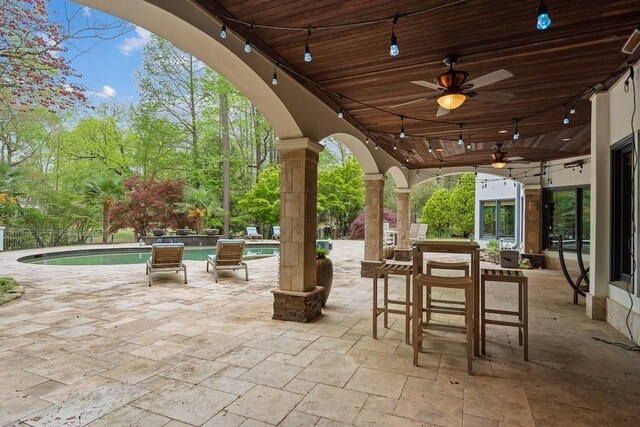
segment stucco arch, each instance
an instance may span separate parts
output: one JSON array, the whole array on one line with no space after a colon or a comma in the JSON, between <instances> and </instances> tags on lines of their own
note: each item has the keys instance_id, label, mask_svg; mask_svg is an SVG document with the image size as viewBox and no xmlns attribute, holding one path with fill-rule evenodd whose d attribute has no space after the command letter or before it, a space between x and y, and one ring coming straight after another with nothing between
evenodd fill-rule
<instances>
[{"instance_id":1,"label":"stucco arch","mask_svg":"<svg viewBox=\"0 0 640 427\"><path fill-rule=\"evenodd\" d=\"M255 71L264 68L266 73L271 73L265 67L269 66L265 58L255 54L241 60L238 52L244 42L230 31L224 45L215 37L219 28L210 17L205 14L195 5L189 2L156 1L161 7L142 0L76 0L76 2L118 17L144 28L166 39L180 49L193 55L223 76L248 97L273 128L279 139L297 138L305 136L285 104L267 82ZM189 16L189 22L177 16ZM207 28L206 32L199 28Z\"/></svg>"},{"instance_id":2,"label":"stucco arch","mask_svg":"<svg viewBox=\"0 0 640 427\"><path fill-rule=\"evenodd\" d=\"M327 136L326 138L332 138L338 141L348 147L362 168L364 174L378 173L379 171L377 164L371 153L360 139L348 133L335 133Z\"/></svg>"},{"instance_id":3,"label":"stucco arch","mask_svg":"<svg viewBox=\"0 0 640 427\"><path fill-rule=\"evenodd\" d=\"M400 168L396 166L391 166L386 172L390 174L394 181L396 188L409 188L409 182L406 176Z\"/></svg>"}]
</instances>

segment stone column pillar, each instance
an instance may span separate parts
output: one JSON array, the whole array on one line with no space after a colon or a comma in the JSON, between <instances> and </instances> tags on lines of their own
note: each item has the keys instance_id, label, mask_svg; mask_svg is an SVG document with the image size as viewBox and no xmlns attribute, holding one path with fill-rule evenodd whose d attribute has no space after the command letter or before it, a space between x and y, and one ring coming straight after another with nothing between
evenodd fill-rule
<instances>
[{"instance_id":1,"label":"stone column pillar","mask_svg":"<svg viewBox=\"0 0 640 427\"><path fill-rule=\"evenodd\" d=\"M524 219L525 223L524 252L527 253L540 254L542 249L541 244L542 231L541 227L541 212L542 206L541 193L541 189L539 185L531 186L527 185L524 189Z\"/></svg>"},{"instance_id":2,"label":"stone column pillar","mask_svg":"<svg viewBox=\"0 0 640 427\"><path fill-rule=\"evenodd\" d=\"M586 298L586 311L588 316L595 320L606 320L607 299L609 290L610 258L610 162L610 133L609 124L610 109L608 93L597 93L591 99L591 177L590 242L590 275L590 288Z\"/></svg>"},{"instance_id":3,"label":"stone column pillar","mask_svg":"<svg viewBox=\"0 0 640 427\"><path fill-rule=\"evenodd\" d=\"M306 138L279 141L277 147L280 152L281 174L281 201L280 216L281 234L280 241L279 288L272 290L274 301L274 319L307 322L321 315L322 287L316 287L316 240L317 218L317 170L319 154L323 146Z\"/></svg>"},{"instance_id":4,"label":"stone column pillar","mask_svg":"<svg viewBox=\"0 0 640 427\"><path fill-rule=\"evenodd\" d=\"M410 261L412 257L412 253L409 240L410 216L410 188L397 188L396 193L397 219L397 247L395 250L395 259L399 261Z\"/></svg>"},{"instance_id":5,"label":"stone column pillar","mask_svg":"<svg viewBox=\"0 0 640 427\"><path fill-rule=\"evenodd\" d=\"M384 174L365 174L364 178L365 188L365 226L364 259L361 263L361 277L373 277L373 268L382 264L383 230L383 204Z\"/></svg>"}]
</instances>

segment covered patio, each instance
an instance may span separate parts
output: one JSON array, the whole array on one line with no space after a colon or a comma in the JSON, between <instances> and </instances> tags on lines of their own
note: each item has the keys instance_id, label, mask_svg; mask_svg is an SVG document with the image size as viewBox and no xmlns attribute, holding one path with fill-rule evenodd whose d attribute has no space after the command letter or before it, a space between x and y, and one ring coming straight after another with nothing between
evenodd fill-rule
<instances>
[{"instance_id":1,"label":"covered patio","mask_svg":"<svg viewBox=\"0 0 640 427\"><path fill-rule=\"evenodd\" d=\"M186 261L191 275L187 286L170 273L156 278L153 289L147 287L142 265L119 266L117 275L103 267L39 266L15 262L18 253L0 253L3 269L27 287L25 299L2 307L0 339L0 382L3 386L0 425L139 425L143 426L224 425L396 425L491 426L506 425L592 425L631 426L640 424L640 358L622 349L593 340L592 336L616 341L624 338L610 324L586 319L583 306L572 305L570 289L556 270L530 270L530 362L524 362L515 332L499 327L488 327L488 355L474 361L474 376L467 376L464 352L457 346L427 346L419 368L411 365L411 347L404 343L403 318L392 315L391 330L379 329L380 339L371 339L371 279L354 276L352 267L363 255L363 242L338 241L331 255L335 268L335 285L321 319L307 324L271 320L271 288L276 279L277 257L250 261L251 282L245 282L241 274L226 272L216 284L204 268L204 262ZM488 302L509 309L516 295L508 287L491 284ZM404 293L403 279L392 278L392 295ZM436 256L443 260L457 260L455 256Z\"/></svg>"}]
</instances>

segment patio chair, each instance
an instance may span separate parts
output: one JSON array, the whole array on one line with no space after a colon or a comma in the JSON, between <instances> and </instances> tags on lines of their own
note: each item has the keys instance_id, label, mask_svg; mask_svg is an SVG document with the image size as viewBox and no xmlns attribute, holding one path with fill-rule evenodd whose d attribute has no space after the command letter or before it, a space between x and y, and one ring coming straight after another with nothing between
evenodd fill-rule
<instances>
[{"instance_id":1,"label":"patio chair","mask_svg":"<svg viewBox=\"0 0 640 427\"><path fill-rule=\"evenodd\" d=\"M216 255L209 255L207 258L207 265L206 270L209 271L209 266L211 266L216 284L218 282L218 270L236 270L245 269L245 279L249 281L248 272L248 268L246 263L241 260L244 254L245 241L241 239L219 239L217 242L216 251Z\"/></svg>"},{"instance_id":2,"label":"patio chair","mask_svg":"<svg viewBox=\"0 0 640 427\"><path fill-rule=\"evenodd\" d=\"M152 283L151 278L151 274L157 272L175 271L177 273L183 270L184 274L184 283L187 284L187 270L185 264L182 262L184 253L184 243L157 243L152 245L151 257L148 260L146 264L146 275L148 275L148 286L150 287Z\"/></svg>"},{"instance_id":3,"label":"patio chair","mask_svg":"<svg viewBox=\"0 0 640 427\"><path fill-rule=\"evenodd\" d=\"M273 238L279 240L280 238L281 229L279 225L275 225L277 226L273 226Z\"/></svg>"},{"instance_id":4,"label":"patio chair","mask_svg":"<svg viewBox=\"0 0 640 427\"><path fill-rule=\"evenodd\" d=\"M395 245L396 241L397 231L390 228L390 224L388 222L384 222L383 225L383 234L384 244L389 246L391 245Z\"/></svg>"},{"instance_id":5,"label":"patio chair","mask_svg":"<svg viewBox=\"0 0 640 427\"><path fill-rule=\"evenodd\" d=\"M410 243L414 242L414 241L418 240L418 235L420 223L412 223L410 226L409 235L409 239Z\"/></svg>"},{"instance_id":6,"label":"patio chair","mask_svg":"<svg viewBox=\"0 0 640 427\"><path fill-rule=\"evenodd\" d=\"M263 240L263 236L257 232L257 228L254 226L250 226L252 227L246 227L246 234L245 238L249 240L258 239Z\"/></svg>"},{"instance_id":7,"label":"patio chair","mask_svg":"<svg viewBox=\"0 0 640 427\"><path fill-rule=\"evenodd\" d=\"M428 224L419 223L419 228L417 236L417 240L426 240L427 236L428 226Z\"/></svg>"}]
</instances>

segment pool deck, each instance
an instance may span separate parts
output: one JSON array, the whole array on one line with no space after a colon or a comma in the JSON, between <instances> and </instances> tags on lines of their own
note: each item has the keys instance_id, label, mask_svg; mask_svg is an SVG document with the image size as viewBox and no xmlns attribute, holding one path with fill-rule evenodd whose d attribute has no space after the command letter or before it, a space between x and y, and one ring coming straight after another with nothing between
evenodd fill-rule
<instances>
[{"instance_id":1,"label":"pool deck","mask_svg":"<svg viewBox=\"0 0 640 427\"><path fill-rule=\"evenodd\" d=\"M592 340L592 336L627 342L609 323L588 320L583 305L571 305L571 292L558 270L529 271L530 362L523 362L515 328L488 327L487 356L474 359L474 375L467 375L463 347L427 343L418 368L412 365L411 348L404 344L403 319L393 315L390 330L378 326L379 340L371 339L371 279L359 278L363 241L335 241L331 257L334 263L334 286L323 316L316 322L305 324L272 320L272 289L277 285L278 257L248 261L250 281L245 283L240 273L221 272L218 284L205 271L205 261L186 261L190 282L185 286L175 273L154 276L154 287L147 288L143 265L95 266L53 266L18 263L16 258L43 250L0 252L0 276L12 276L27 288L23 298L0 307L0 425L183 426L343 425L444 426L581 425L640 426L640 355ZM517 296L513 287L489 283L487 303L506 309L512 308ZM403 279L391 278L392 296L403 294ZM457 260L456 256L440 255L436 259Z\"/></svg>"}]
</instances>

